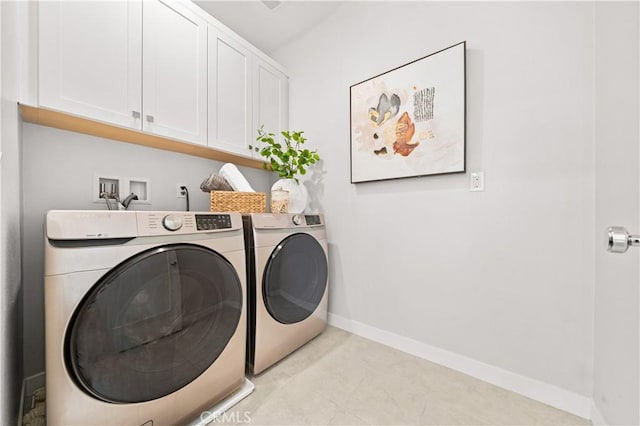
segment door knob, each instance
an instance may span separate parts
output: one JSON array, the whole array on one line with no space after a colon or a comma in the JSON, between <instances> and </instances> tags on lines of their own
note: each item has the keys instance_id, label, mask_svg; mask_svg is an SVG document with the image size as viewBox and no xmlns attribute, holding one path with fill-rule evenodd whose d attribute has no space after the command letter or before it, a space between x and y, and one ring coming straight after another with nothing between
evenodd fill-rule
<instances>
[{"instance_id":1,"label":"door knob","mask_svg":"<svg viewBox=\"0 0 640 426\"><path fill-rule=\"evenodd\" d=\"M624 227L615 226L608 228L607 233L607 237L608 242L607 251L614 253L624 253L628 250L629 246L640 246L640 235L630 235Z\"/></svg>"}]
</instances>

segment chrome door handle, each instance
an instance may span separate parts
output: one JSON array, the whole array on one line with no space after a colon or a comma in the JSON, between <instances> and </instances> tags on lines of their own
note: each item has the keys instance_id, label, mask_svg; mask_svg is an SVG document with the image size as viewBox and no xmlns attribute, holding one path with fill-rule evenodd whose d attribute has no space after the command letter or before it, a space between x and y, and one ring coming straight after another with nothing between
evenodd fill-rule
<instances>
[{"instance_id":1,"label":"chrome door handle","mask_svg":"<svg viewBox=\"0 0 640 426\"><path fill-rule=\"evenodd\" d=\"M616 226L608 228L607 232L608 242L607 251L614 253L624 253L628 250L629 246L640 246L640 235L630 235L624 227Z\"/></svg>"},{"instance_id":2,"label":"chrome door handle","mask_svg":"<svg viewBox=\"0 0 640 426\"><path fill-rule=\"evenodd\" d=\"M149 123L153 123L154 121L154 117L152 115L148 115L147 114L146 119Z\"/></svg>"},{"instance_id":3,"label":"chrome door handle","mask_svg":"<svg viewBox=\"0 0 640 426\"><path fill-rule=\"evenodd\" d=\"M133 118L138 119L141 117L141 113L138 111L132 111L132 114Z\"/></svg>"}]
</instances>

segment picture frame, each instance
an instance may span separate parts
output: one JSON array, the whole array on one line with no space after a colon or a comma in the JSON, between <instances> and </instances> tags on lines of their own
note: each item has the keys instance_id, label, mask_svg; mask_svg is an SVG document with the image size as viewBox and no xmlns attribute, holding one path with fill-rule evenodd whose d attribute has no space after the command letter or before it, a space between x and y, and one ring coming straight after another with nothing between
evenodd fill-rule
<instances>
[{"instance_id":1,"label":"picture frame","mask_svg":"<svg viewBox=\"0 0 640 426\"><path fill-rule=\"evenodd\" d=\"M350 145L351 183L357 183L422 176L462 173L466 172L466 40L350 86Z\"/></svg>"}]
</instances>

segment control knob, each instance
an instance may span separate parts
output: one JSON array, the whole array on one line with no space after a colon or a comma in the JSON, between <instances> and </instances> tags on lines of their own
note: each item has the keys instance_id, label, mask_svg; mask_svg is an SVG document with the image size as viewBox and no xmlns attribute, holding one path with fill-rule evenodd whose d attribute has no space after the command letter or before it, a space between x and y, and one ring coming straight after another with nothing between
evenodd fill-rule
<instances>
[{"instance_id":1,"label":"control knob","mask_svg":"<svg viewBox=\"0 0 640 426\"><path fill-rule=\"evenodd\" d=\"M297 214L292 217L292 221L294 225L299 225L303 224L304 220L304 219L303 215L299 214Z\"/></svg>"},{"instance_id":2,"label":"control knob","mask_svg":"<svg viewBox=\"0 0 640 426\"><path fill-rule=\"evenodd\" d=\"M164 228L170 231L176 231L180 229L183 225L183 221L181 217L176 215L170 214L164 217L162 221Z\"/></svg>"}]
</instances>

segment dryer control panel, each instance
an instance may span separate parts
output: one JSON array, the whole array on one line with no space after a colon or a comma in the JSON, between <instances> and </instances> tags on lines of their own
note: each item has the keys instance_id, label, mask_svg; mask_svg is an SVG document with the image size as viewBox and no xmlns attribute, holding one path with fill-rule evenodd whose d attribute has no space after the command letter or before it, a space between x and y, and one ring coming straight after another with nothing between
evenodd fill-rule
<instances>
[{"instance_id":1,"label":"dryer control panel","mask_svg":"<svg viewBox=\"0 0 640 426\"><path fill-rule=\"evenodd\" d=\"M254 229L279 229L302 228L309 228L324 227L325 225L323 214L279 214L257 213L250 214L252 225Z\"/></svg>"},{"instance_id":2,"label":"dryer control panel","mask_svg":"<svg viewBox=\"0 0 640 426\"><path fill-rule=\"evenodd\" d=\"M320 216L321 215L305 215L305 220L307 225L321 225L322 223Z\"/></svg>"}]
</instances>

